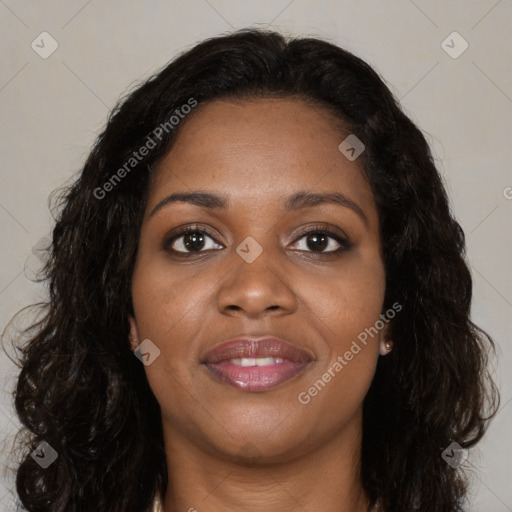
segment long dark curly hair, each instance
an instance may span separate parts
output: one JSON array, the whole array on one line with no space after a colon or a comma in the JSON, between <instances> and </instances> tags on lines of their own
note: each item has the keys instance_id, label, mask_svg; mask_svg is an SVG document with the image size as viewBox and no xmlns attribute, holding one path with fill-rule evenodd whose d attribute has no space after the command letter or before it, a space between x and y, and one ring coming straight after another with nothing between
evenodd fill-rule
<instances>
[{"instance_id":1,"label":"long dark curly hair","mask_svg":"<svg viewBox=\"0 0 512 512\"><path fill-rule=\"evenodd\" d=\"M482 438L499 405L499 394L488 369L488 357L495 350L493 339L470 320L472 280L466 259L464 233L451 211L447 195L424 134L406 115L380 76L364 61L324 39L288 37L273 31L245 29L201 41L118 101L76 180L60 189L49 253L42 280L48 284L48 301L36 304L45 314L25 331L23 343L15 341L20 372L13 392L16 412L21 424L15 487L22 505L30 512L106 512L149 511L155 495L165 496L168 480L159 405L149 386L143 366L130 349L128 316L134 314L131 297L131 280L152 169L169 150L182 123L171 130L158 129L193 98L198 104L188 115L193 116L205 102L219 98L240 101L266 97L303 99L337 116L367 147L359 160L378 205L386 278L383 312L397 302L404 308L390 323L389 337L395 342L392 354L379 358L376 373L364 403L361 481L372 503L379 501L386 512L450 512L462 510L469 483L462 467L453 467L442 459L442 452L454 441L467 450ZM30 455L44 441L58 453L58 459L44 470ZM151 137L153 148L129 169L126 164ZM121 180L111 178L124 166Z\"/></svg>"}]
</instances>

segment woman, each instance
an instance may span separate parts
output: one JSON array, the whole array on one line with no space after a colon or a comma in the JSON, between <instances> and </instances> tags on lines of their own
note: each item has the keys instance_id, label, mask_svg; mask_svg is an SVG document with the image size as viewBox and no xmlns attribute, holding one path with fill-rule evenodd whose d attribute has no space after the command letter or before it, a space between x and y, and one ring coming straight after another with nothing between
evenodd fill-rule
<instances>
[{"instance_id":1,"label":"woman","mask_svg":"<svg viewBox=\"0 0 512 512\"><path fill-rule=\"evenodd\" d=\"M17 493L28 511L295 511L461 511L465 500L464 452L480 440L497 408L499 394L486 369L487 352L495 347L491 338L469 320L472 284L465 256L464 232L451 214L445 189L422 133L403 112L380 77L365 62L331 43L311 38L287 39L275 32L248 29L202 42L179 57L129 95L112 114L75 183L66 190L53 234L50 258L45 269L51 292L46 314L24 352L15 394L17 414L30 436L16 477ZM45 468L35 462L51 455L54 461Z\"/></svg>"}]
</instances>

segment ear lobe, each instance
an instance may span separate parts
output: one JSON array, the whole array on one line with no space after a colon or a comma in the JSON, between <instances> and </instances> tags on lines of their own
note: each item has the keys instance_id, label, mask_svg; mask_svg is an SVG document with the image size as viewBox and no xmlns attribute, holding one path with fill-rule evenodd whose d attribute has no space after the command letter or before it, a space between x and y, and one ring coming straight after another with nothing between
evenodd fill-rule
<instances>
[{"instance_id":1,"label":"ear lobe","mask_svg":"<svg viewBox=\"0 0 512 512\"><path fill-rule=\"evenodd\" d=\"M388 325L386 325L379 335L379 355L384 356L391 352L393 348L393 341L388 339Z\"/></svg>"},{"instance_id":2,"label":"ear lobe","mask_svg":"<svg viewBox=\"0 0 512 512\"><path fill-rule=\"evenodd\" d=\"M130 340L131 350L133 351L138 347L139 343L138 329L137 328L135 319L130 315L129 314L130 332L129 338Z\"/></svg>"},{"instance_id":3,"label":"ear lobe","mask_svg":"<svg viewBox=\"0 0 512 512\"><path fill-rule=\"evenodd\" d=\"M381 341L380 345L379 350L380 355L383 356L387 355L388 353L392 351L393 346L393 342L391 341Z\"/></svg>"}]
</instances>

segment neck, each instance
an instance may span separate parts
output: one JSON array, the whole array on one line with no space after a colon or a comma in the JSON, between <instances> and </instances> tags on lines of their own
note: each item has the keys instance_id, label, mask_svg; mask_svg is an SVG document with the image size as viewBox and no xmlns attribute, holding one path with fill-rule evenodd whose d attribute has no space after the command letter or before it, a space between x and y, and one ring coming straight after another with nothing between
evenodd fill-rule
<instances>
[{"instance_id":1,"label":"neck","mask_svg":"<svg viewBox=\"0 0 512 512\"><path fill-rule=\"evenodd\" d=\"M264 455L252 460L248 457L241 461L225 455L215 454L202 449L195 443L164 426L169 482L163 505L163 512L187 511L192 512L257 512L309 510L326 510L340 512L368 512L369 502L362 487L360 477L361 421L359 416L321 445L312 443L312 448L298 456L282 456L277 463Z\"/></svg>"}]
</instances>

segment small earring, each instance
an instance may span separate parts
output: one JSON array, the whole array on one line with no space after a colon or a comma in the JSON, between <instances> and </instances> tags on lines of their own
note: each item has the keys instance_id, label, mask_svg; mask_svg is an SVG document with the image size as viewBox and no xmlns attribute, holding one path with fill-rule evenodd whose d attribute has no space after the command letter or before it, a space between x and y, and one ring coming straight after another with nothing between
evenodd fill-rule
<instances>
[{"instance_id":1,"label":"small earring","mask_svg":"<svg viewBox=\"0 0 512 512\"><path fill-rule=\"evenodd\" d=\"M386 341L382 347L381 345L380 354L383 356L387 355L390 351L391 352L393 347L393 343L390 341Z\"/></svg>"}]
</instances>

